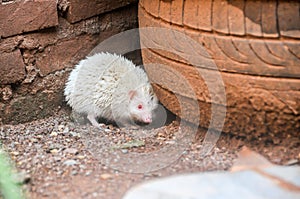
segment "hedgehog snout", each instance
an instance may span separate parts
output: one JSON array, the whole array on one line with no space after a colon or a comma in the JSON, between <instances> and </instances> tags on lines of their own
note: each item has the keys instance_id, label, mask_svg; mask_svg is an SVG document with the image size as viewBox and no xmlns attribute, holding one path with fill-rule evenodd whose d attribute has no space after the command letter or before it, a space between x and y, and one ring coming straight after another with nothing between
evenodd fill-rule
<instances>
[{"instance_id":1,"label":"hedgehog snout","mask_svg":"<svg viewBox=\"0 0 300 199\"><path fill-rule=\"evenodd\" d=\"M143 122L147 124L150 124L152 122L152 118L151 115L147 115L144 119L143 117Z\"/></svg>"}]
</instances>

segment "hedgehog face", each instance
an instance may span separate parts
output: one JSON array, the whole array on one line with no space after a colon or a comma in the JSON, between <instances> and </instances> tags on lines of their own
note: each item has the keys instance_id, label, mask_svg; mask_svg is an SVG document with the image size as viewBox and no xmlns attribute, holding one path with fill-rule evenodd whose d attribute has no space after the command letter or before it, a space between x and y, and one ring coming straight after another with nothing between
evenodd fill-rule
<instances>
[{"instance_id":1,"label":"hedgehog face","mask_svg":"<svg viewBox=\"0 0 300 199\"><path fill-rule=\"evenodd\" d=\"M142 89L138 89L129 92L129 99L130 97L129 106L129 111L131 119L135 122L140 123L149 124L152 122L153 118L153 112L154 110L157 106L157 99L155 95L148 92L144 92L144 90Z\"/></svg>"}]
</instances>

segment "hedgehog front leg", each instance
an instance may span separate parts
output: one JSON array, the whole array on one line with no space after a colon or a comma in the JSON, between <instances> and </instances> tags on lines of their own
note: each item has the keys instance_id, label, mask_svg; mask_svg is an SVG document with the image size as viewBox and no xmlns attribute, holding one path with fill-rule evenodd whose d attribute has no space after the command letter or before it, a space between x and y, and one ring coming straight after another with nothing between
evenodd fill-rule
<instances>
[{"instance_id":1,"label":"hedgehog front leg","mask_svg":"<svg viewBox=\"0 0 300 199\"><path fill-rule=\"evenodd\" d=\"M103 129L99 123L97 122L96 118L97 118L95 114L91 113L90 112L87 116L87 118L91 123L92 125L100 129Z\"/></svg>"}]
</instances>

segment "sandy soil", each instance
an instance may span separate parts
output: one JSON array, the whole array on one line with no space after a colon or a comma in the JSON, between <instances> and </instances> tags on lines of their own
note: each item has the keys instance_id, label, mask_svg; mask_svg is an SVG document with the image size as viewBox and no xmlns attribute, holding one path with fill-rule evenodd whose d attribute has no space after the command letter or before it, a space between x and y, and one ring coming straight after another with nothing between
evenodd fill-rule
<instances>
[{"instance_id":1,"label":"sandy soil","mask_svg":"<svg viewBox=\"0 0 300 199\"><path fill-rule=\"evenodd\" d=\"M192 126L176 120L163 127L152 129L143 128L137 129L119 128L112 125L104 125L102 130L86 125L76 125L70 119L68 111L62 109L56 116L24 124L0 126L0 139L4 148L9 154L19 173L19 180L28 198L36 199L49 198L91 198L120 199L129 188L141 182L175 174L221 170L228 170L232 165L237 157L237 153L242 146L246 146L264 156L273 163L282 165L299 164L300 154L300 145L299 132L291 132L291 134L279 135L268 134L264 135L246 134L237 135L223 134L217 138L216 146L209 142L206 148L203 141L207 134L206 130ZM208 146L214 146L206 156L202 154Z\"/></svg>"}]
</instances>

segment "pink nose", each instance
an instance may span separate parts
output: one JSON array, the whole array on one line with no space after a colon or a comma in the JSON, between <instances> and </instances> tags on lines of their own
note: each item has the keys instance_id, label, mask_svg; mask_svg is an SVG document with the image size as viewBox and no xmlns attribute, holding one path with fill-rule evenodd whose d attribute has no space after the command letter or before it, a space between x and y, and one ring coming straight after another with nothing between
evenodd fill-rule
<instances>
[{"instance_id":1,"label":"pink nose","mask_svg":"<svg viewBox=\"0 0 300 199\"><path fill-rule=\"evenodd\" d=\"M149 116L145 118L144 117L144 122L148 124L152 122L152 118Z\"/></svg>"}]
</instances>

